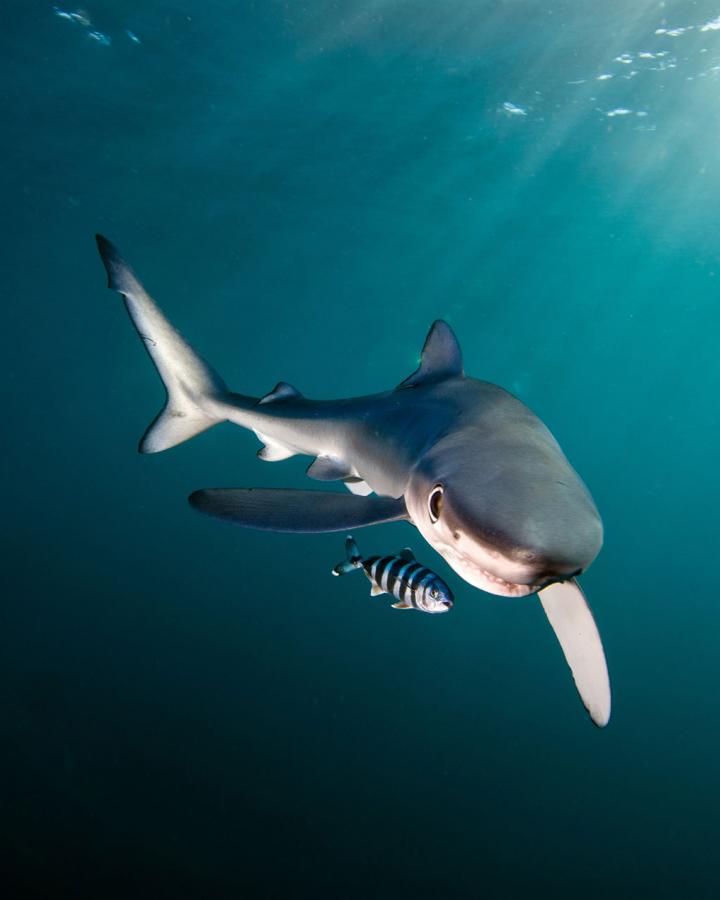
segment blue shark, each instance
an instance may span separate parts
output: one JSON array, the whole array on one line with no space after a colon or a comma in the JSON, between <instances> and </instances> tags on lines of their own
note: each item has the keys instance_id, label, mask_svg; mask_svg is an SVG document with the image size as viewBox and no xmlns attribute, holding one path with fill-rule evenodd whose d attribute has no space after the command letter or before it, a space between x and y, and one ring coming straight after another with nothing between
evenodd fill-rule
<instances>
[{"instance_id":1,"label":"blue shark","mask_svg":"<svg viewBox=\"0 0 720 900\"><path fill-rule=\"evenodd\" d=\"M99 234L97 240L110 288L120 293L137 331L166 388L166 404L140 440L140 453L155 453L169 449L224 421L252 430L262 443L258 458L275 462L299 454L313 457L306 474L319 482L338 482L343 491L246 488L212 488L195 491L188 500L199 512L246 527L292 533L345 531L392 521L409 521L465 582L490 594L516 598L537 595L563 651L580 696L594 724L605 727L610 717L611 692L605 656L597 626L577 579L595 559L603 543L603 525L593 499L546 425L520 401L499 386L466 376L458 340L446 321L434 321L425 341L419 367L394 389L378 394L338 400L312 400L284 381L262 398L233 393L214 370L173 327L114 246Z\"/></svg>"}]
</instances>

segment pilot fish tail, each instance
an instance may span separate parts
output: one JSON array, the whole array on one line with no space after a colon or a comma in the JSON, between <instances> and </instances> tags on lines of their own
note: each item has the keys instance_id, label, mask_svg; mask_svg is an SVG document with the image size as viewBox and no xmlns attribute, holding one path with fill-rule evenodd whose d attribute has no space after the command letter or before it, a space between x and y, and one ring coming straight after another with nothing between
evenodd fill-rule
<instances>
[{"instance_id":1,"label":"pilot fish tail","mask_svg":"<svg viewBox=\"0 0 720 900\"><path fill-rule=\"evenodd\" d=\"M351 535L346 540L345 546L347 559L337 564L332 570L333 574L339 576L364 567L364 563L358 549L357 545Z\"/></svg>"}]
</instances>

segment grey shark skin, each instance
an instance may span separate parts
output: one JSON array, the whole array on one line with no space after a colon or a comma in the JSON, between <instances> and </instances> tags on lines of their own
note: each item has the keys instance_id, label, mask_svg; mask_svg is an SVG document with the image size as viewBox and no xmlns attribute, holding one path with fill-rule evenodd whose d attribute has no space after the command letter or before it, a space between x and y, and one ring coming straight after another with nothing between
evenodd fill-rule
<instances>
[{"instance_id":1,"label":"grey shark skin","mask_svg":"<svg viewBox=\"0 0 720 900\"><path fill-rule=\"evenodd\" d=\"M518 597L537 593L570 667L581 697L594 723L604 727L610 716L610 687L602 644L592 615L575 578L591 564L602 546L602 523L591 496L545 425L522 403L500 387L465 376L458 342L448 324L436 320L426 339L419 368L394 390L370 396L330 401L309 400L283 381L262 399L232 393L167 320L114 246L100 235L96 239L108 276L109 287L121 293L137 330L165 385L168 402L141 439L140 452L150 453L168 449L225 420L254 431L264 445L257 456L271 462L299 454L315 457L306 474L319 481L338 481L351 492L224 488L195 491L189 502L201 512L247 527L289 532L339 531L407 518L465 581L491 594Z\"/></svg>"}]
</instances>

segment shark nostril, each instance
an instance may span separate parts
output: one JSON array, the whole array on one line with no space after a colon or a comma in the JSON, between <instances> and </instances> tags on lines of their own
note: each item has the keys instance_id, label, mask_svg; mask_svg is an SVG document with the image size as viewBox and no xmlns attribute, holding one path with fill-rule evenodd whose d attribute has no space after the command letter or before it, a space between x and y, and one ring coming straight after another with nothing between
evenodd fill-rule
<instances>
[{"instance_id":1,"label":"shark nostril","mask_svg":"<svg viewBox=\"0 0 720 900\"><path fill-rule=\"evenodd\" d=\"M453 539L457 541L460 539L460 532L456 530L457 531L453 531Z\"/></svg>"},{"instance_id":2,"label":"shark nostril","mask_svg":"<svg viewBox=\"0 0 720 900\"><path fill-rule=\"evenodd\" d=\"M538 555L535 551L527 549L520 549L515 552L515 557L518 561L526 563L533 563L537 561Z\"/></svg>"}]
</instances>

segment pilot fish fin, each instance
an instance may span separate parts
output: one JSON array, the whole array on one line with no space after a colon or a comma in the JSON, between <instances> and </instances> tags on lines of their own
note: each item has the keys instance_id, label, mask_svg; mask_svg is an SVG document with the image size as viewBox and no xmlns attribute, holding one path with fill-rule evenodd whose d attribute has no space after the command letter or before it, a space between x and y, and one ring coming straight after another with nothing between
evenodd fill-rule
<instances>
[{"instance_id":1,"label":"pilot fish fin","mask_svg":"<svg viewBox=\"0 0 720 900\"><path fill-rule=\"evenodd\" d=\"M573 580L553 584L541 590L538 595L543 608L559 642L572 673L578 692L593 722L599 727L604 727L609 721L611 709L611 694L607 666L601 639L591 611L577 581Z\"/></svg>"},{"instance_id":2,"label":"pilot fish fin","mask_svg":"<svg viewBox=\"0 0 720 900\"><path fill-rule=\"evenodd\" d=\"M126 308L135 327L165 386L167 397L165 406L148 428L140 442L139 449L141 453L155 453L170 448L222 421L213 410L214 402L224 398L227 390L221 378L194 350L165 317L113 244L101 235L96 235L97 246L108 276L108 287L123 295Z\"/></svg>"},{"instance_id":3,"label":"pilot fish fin","mask_svg":"<svg viewBox=\"0 0 720 900\"><path fill-rule=\"evenodd\" d=\"M311 478L320 481L328 481L341 480L353 476L352 470L346 463L339 459L327 456L319 456L310 464L305 473Z\"/></svg>"},{"instance_id":4,"label":"pilot fish fin","mask_svg":"<svg viewBox=\"0 0 720 900\"><path fill-rule=\"evenodd\" d=\"M262 405L284 399L295 398L302 398L302 394L296 388L289 384L281 381L277 383L273 390L264 396L258 401L258 405Z\"/></svg>"},{"instance_id":5,"label":"pilot fish fin","mask_svg":"<svg viewBox=\"0 0 720 900\"><path fill-rule=\"evenodd\" d=\"M463 375L463 367L461 350L455 334L447 323L442 320L436 320L431 327L424 343L419 368L399 385L399 389L413 387L419 385L432 383Z\"/></svg>"},{"instance_id":6,"label":"pilot fish fin","mask_svg":"<svg viewBox=\"0 0 720 900\"><path fill-rule=\"evenodd\" d=\"M361 563L362 559L357 544L351 534L347 536L345 543L345 549L348 560L359 563Z\"/></svg>"},{"instance_id":7,"label":"pilot fish fin","mask_svg":"<svg viewBox=\"0 0 720 900\"><path fill-rule=\"evenodd\" d=\"M410 609L413 607L409 604L403 601L399 601L390 605L396 609Z\"/></svg>"},{"instance_id":8,"label":"pilot fish fin","mask_svg":"<svg viewBox=\"0 0 720 900\"><path fill-rule=\"evenodd\" d=\"M402 520L408 517L404 500L384 497L361 497L344 493L287 489L237 488L196 490L189 498L190 504L200 512L247 528L290 533L316 533L342 531L387 522Z\"/></svg>"},{"instance_id":9,"label":"pilot fish fin","mask_svg":"<svg viewBox=\"0 0 720 900\"><path fill-rule=\"evenodd\" d=\"M412 562L416 560L416 558L413 552L410 548L404 548L399 552L398 556L403 559L409 562Z\"/></svg>"},{"instance_id":10,"label":"pilot fish fin","mask_svg":"<svg viewBox=\"0 0 720 900\"><path fill-rule=\"evenodd\" d=\"M370 596L377 596L386 592L378 585L373 583L372 583L370 591Z\"/></svg>"}]
</instances>

